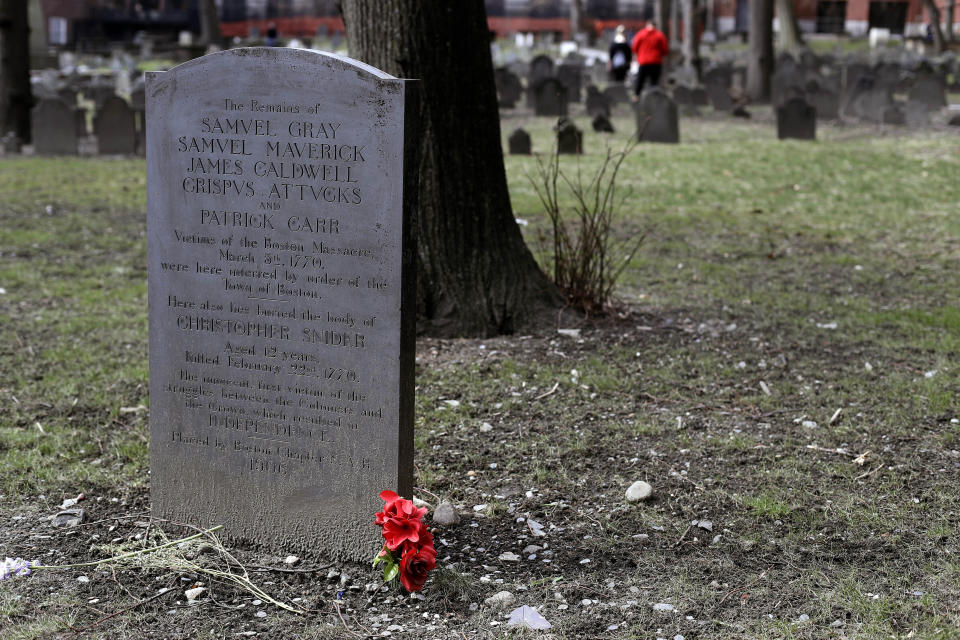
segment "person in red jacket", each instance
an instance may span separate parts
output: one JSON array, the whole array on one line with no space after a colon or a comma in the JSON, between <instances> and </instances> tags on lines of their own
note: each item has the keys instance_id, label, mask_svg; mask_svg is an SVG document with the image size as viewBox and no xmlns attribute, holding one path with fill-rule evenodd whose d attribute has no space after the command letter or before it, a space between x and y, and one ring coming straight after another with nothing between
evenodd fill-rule
<instances>
[{"instance_id":1,"label":"person in red jacket","mask_svg":"<svg viewBox=\"0 0 960 640\"><path fill-rule=\"evenodd\" d=\"M665 35L655 27L652 21L648 21L642 30L637 32L631 41L631 49L636 57L639 67L635 90L635 94L639 97L647 81L653 86L658 85L662 70L663 58L669 53L669 46Z\"/></svg>"}]
</instances>

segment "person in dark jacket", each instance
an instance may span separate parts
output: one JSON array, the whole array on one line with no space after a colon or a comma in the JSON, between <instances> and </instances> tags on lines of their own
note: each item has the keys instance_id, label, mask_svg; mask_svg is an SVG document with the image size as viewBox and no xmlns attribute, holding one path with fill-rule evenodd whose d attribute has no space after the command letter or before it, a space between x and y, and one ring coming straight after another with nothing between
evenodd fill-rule
<instances>
[{"instance_id":1,"label":"person in dark jacket","mask_svg":"<svg viewBox=\"0 0 960 640\"><path fill-rule=\"evenodd\" d=\"M669 47L665 34L655 27L652 21L648 21L642 30L636 33L631 43L631 50L635 54L639 67L635 90L636 96L640 96L647 81L653 86L658 86L662 70L663 58L669 53Z\"/></svg>"},{"instance_id":2,"label":"person in dark jacket","mask_svg":"<svg viewBox=\"0 0 960 640\"><path fill-rule=\"evenodd\" d=\"M614 40L610 46L608 68L612 80L618 83L622 83L625 79L630 67L630 63L632 52L625 35L625 26L619 25L616 29Z\"/></svg>"}]
</instances>

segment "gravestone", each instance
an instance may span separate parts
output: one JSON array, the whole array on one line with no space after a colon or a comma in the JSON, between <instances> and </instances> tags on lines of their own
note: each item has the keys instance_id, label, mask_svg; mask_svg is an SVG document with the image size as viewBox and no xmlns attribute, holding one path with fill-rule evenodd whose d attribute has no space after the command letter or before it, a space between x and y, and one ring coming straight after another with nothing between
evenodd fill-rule
<instances>
[{"instance_id":1,"label":"gravestone","mask_svg":"<svg viewBox=\"0 0 960 640\"><path fill-rule=\"evenodd\" d=\"M78 151L77 113L81 112L58 99L42 99L32 111L31 124L32 140L35 153L39 155L76 155Z\"/></svg>"},{"instance_id":2,"label":"gravestone","mask_svg":"<svg viewBox=\"0 0 960 640\"><path fill-rule=\"evenodd\" d=\"M628 92L627 87L622 84L610 84L603 90L602 94L607 97L609 103L613 106L620 104L628 104L630 101L630 95Z\"/></svg>"},{"instance_id":3,"label":"gravestone","mask_svg":"<svg viewBox=\"0 0 960 640\"><path fill-rule=\"evenodd\" d=\"M527 107L533 108L535 104L535 91L540 82L549 77L553 77L555 65L553 61L549 56L541 54L533 58L530 63L527 79Z\"/></svg>"},{"instance_id":4,"label":"gravestone","mask_svg":"<svg viewBox=\"0 0 960 640\"><path fill-rule=\"evenodd\" d=\"M912 86L909 90L908 98L910 102L915 102L924 104L930 110L938 110L947 105L946 92L946 83L941 77L927 70L920 70L916 75Z\"/></svg>"},{"instance_id":5,"label":"gravestone","mask_svg":"<svg viewBox=\"0 0 960 640\"><path fill-rule=\"evenodd\" d=\"M704 87L710 103L715 111L729 111L734 107L730 92L730 74L724 70L718 69L713 69L704 74Z\"/></svg>"},{"instance_id":6,"label":"gravestone","mask_svg":"<svg viewBox=\"0 0 960 640\"><path fill-rule=\"evenodd\" d=\"M791 139L812 140L816 139L816 120L817 116L816 109L801 98L793 98L776 108L777 134L779 139Z\"/></svg>"},{"instance_id":7,"label":"gravestone","mask_svg":"<svg viewBox=\"0 0 960 640\"><path fill-rule=\"evenodd\" d=\"M498 96L499 106L502 108L514 108L521 96L523 91L522 84L519 78L508 69L502 67L495 70L495 82Z\"/></svg>"},{"instance_id":8,"label":"gravestone","mask_svg":"<svg viewBox=\"0 0 960 640\"><path fill-rule=\"evenodd\" d=\"M407 114L416 114L416 85L344 57L292 48L257 48L222 51L147 76L147 139L151 466L152 515L201 526L222 524L227 539L244 539L282 552L314 550L336 559L368 560L382 542L372 517L383 505L377 494L387 488L409 496L412 490L415 249L409 217L415 204L416 131Z\"/></svg>"},{"instance_id":9,"label":"gravestone","mask_svg":"<svg viewBox=\"0 0 960 640\"><path fill-rule=\"evenodd\" d=\"M898 125L906 125L906 116L904 111L899 104L891 104L882 110L881 121L883 124Z\"/></svg>"},{"instance_id":10,"label":"gravestone","mask_svg":"<svg viewBox=\"0 0 960 640\"><path fill-rule=\"evenodd\" d=\"M538 85L534 88L534 113L538 116L566 116L568 107L566 93L568 89L556 78L547 78L540 81Z\"/></svg>"},{"instance_id":11,"label":"gravestone","mask_svg":"<svg viewBox=\"0 0 960 640\"><path fill-rule=\"evenodd\" d=\"M658 86L644 91L639 102L635 108L638 141L648 142L679 143L679 135L678 112L676 103Z\"/></svg>"},{"instance_id":12,"label":"gravestone","mask_svg":"<svg viewBox=\"0 0 960 640\"><path fill-rule=\"evenodd\" d=\"M706 90L702 87L698 87L691 88L691 95L694 106L709 106L709 99Z\"/></svg>"},{"instance_id":13,"label":"gravestone","mask_svg":"<svg viewBox=\"0 0 960 640\"><path fill-rule=\"evenodd\" d=\"M94 121L94 130L97 140L99 154L132 154L136 152L137 135L134 111L127 105L126 101L117 96L112 96L105 101L97 112Z\"/></svg>"},{"instance_id":14,"label":"gravestone","mask_svg":"<svg viewBox=\"0 0 960 640\"><path fill-rule=\"evenodd\" d=\"M587 94L585 103L587 114L592 117L596 117L602 115L609 118L611 111L611 102L609 97L605 94L600 92L597 87L593 85L589 85L587 89Z\"/></svg>"},{"instance_id":15,"label":"gravestone","mask_svg":"<svg viewBox=\"0 0 960 640\"><path fill-rule=\"evenodd\" d=\"M567 90L567 98L568 102L580 102L582 78L584 68L582 62L566 60L557 66L557 77Z\"/></svg>"},{"instance_id":16,"label":"gravestone","mask_svg":"<svg viewBox=\"0 0 960 640\"><path fill-rule=\"evenodd\" d=\"M582 131L578 129L572 121L566 118L560 118L555 128L557 135L557 154L583 154L583 136Z\"/></svg>"},{"instance_id":17,"label":"gravestone","mask_svg":"<svg viewBox=\"0 0 960 640\"><path fill-rule=\"evenodd\" d=\"M516 128L511 134L508 139L508 146L510 155L530 155L532 151L531 137L523 128Z\"/></svg>"},{"instance_id":18,"label":"gravestone","mask_svg":"<svg viewBox=\"0 0 960 640\"><path fill-rule=\"evenodd\" d=\"M3 150L5 155L18 154L21 152L22 144L20 140L14 132L10 131L0 139L0 144L2 144Z\"/></svg>"},{"instance_id":19,"label":"gravestone","mask_svg":"<svg viewBox=\"0 0 960 640\"><path fill-rule=\"evenodd\" d=\"M893 96L889 89L878 85L874 77L867 75L863 75L858 78L855 85L847 90L842 111L843 115L876 123L883 122L885 112L893 103Z\"/></svg>"},{"instance_id":20,"label":"gravestone","mask_svg":"<svg viewBox=\"0 0 960 640\"><path fill-rule=\"evenodd\" d=\"M594 131L600 133L614 133L615 130L608 116L603 114L598 114L592 120L591 124Z\"/></svg>"},{"instance_id":21,"label":"gravestone","mask_svg":"<svg viewBox=\"0 0 960 640\"><path fill-rule=\"evenodd\" d=\"M804 71L794 63L792 58L787 53L784 58L790 60L789 64L778 66L777 70L771 77L771 99L774 106L778 106L796 97L803 97L805 93L806 77Z\"/></svg>"},{"instance_id":22,"label":"gravestone","mask_svg":"<svg viewBox=\"0 0 960 640\"><path fill-rule=\"evenodd\" d=\"M903 108L905 124L911 127L928 127L931 123L931 111L933 111L927 103L919 100L908 100Z\"/></svg>"}]
</instances>

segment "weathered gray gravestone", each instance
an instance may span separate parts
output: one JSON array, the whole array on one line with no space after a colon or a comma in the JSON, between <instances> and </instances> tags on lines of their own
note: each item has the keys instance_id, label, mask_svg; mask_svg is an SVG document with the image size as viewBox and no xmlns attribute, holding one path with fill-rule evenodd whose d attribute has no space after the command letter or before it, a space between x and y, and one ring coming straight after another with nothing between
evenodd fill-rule
<instances>
[{"instance_id":1,"label":"weathered gray gravestone","mask_svg":"<svg viewBox=\"0 0 960 640\"><path fill-rule=\"evenodd\" d=\"M39 155L74 155L78 153L77 110L59 99L42 99L32 111L31 124L31 132L34 152Z\"/></svg>"},{"instance_id":2,"label":"weathered gray gravestone","mask_svg":"<svg viewBox=\"0 0 960 640\"><path fill-rule=\"evenodd\" d=\"M518 128L511 133L508 139L508 146L510 155L530 155L532 151L531 137L523 128Z\"/></svg>"},{"instance_id":3,"label":"weathered gray gravestone","mask_svg":"<svg viewBox=\"0 0 960 640\"><path fill-rule=\"evenodd\" d=\"M730 73L720 69L714 69L709 71L705 75L703 80L705 89L711 105L715 111L729 111L734 107L730 92Z\"/></svg>"},{"instance_id":4,"label":"weathered gray gravestone","mask_svg":"<svg viewBox=\"0 0 960 640\"><path fill-rule=\"evenodd\" d=\"M630 97L626 87L622 84L610 84L603 90L602 94L608 98L610 105L626 104L630 102Z\"/></svg>"},{"instance_id":5,"label":"weathered gray gravestone","mask_svg":"<svg viewBox=\"0 0 960 640\"><path fill-rule=\"evenodd\" d=\"M791 139L814 140L816 136L816 122L817 116L816 109L800 97L790 99L776 109L777 131L778 139Z\"/></svg>"},{"instance_id":6,"label":"weathered gray gravestone","mask_svg":"<svg viewBox=\"0 0 960 640\"><path fill-rule=\"evenodd\" d=\"M568 102L580 102L583 67L582 62L576 61L565 61L556 67L557 77L560 81L567 89L566 93Z\"/></svg>"},{"instance_id":7,"label":"weathered gray gravestone","mask_svg":"<svg viewBox=\"0 0 960 640\"><path fill-rule=\"evenodd\" d=\"M377 494L387 488L409 496L412 489L415 248L408 219L415 205L416 86L347 58L298 48L229 49L147 77L148 246L151 427L151 494L153 515L202 526L222 524L227 538L248 540L279 550L317 550L334 558L369 559L381 544L371 516L383 506Z\"/></svg>"},{"instance_id":8,"label":"weathered gray gravestone","mask_svg":"<svg viewBox=\"0 0 960 640\"><path fill-rule=\"evenodd\" d=\"M599 114L592 120L591 124L594 131L600 133L614 133L615 130L608 116L603 114Z\"/></svg>"},{"instance_id":9,"label":"weathered gray gravestone","mask_svg":"<svg viewBox=\"0 0 960 640\"><path fill-rule=\"evenodd\" d=\"M527 106L532 108L535 104L535 91L538 84L543 80L554 75L555 65L551 57L542 54L533 58L530 63L527 79Z\"/></svg>"},{"instance_id":10,"label":"weathered gray gravestone","mask_svg":"<svg viewBox=\"0 0 960 640\"><path fill-rule=\"evenodd\" d=\"M908 98L910 102L920 103L926 106L929 111L938 110L947 105L946 90L946 82L940 77L925 69L921 69L916 75L912 87L910 88Z\"/></svg>"},{"instance_id":11,"label":"weathered gray gravestone","mask_svg":"<svg viewBox=\"0 0 960 640\"><path fill-rule=\"evenodd\" d=\"M94 121L94 130L97 140L98 154L135 154L137 140L135 114L126 101L117 96L111 96L105 100L96 114Z\"/></svg>"},{"instance_id":12,"label":"weathered gray gravestone","mask_svg":"<svg viewBox=\"0 0 960 640\"><path fill-rule=\"evenodd\" d=\"M566 116L568 107L567 98L567 88L556 78L547 78L540 81L534 89L534 113L538 116Z\"/></svg>"},{"instance_id":13,"label":"weathered gray gravestone","mask_svg":"<svg viewBox=\"0 0 960 640\"><path fill-rule=\"evenodd\" d=\"M679 126L677 105L659 86L644 91L635 109L635 113L637 128L637 140L646 142L679 143Z\"/></svg>"}]
</instances>

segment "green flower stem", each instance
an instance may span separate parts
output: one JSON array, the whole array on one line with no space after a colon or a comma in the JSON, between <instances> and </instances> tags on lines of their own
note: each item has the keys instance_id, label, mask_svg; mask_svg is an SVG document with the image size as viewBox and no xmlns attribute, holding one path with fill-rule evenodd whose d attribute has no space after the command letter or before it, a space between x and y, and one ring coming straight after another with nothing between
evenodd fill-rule
<instances>
[{"instance_id":1,"label":"green flower stem","mask_svg":"<svg viewBox=\"0 0 960 640\"><path fill-rule=\"evenodd\" d=\"M95 561L74 564L62 565L42 565L32 566L30 570L43 569L62 569L89 566L95 566L101 564L126 558L149 553L196 539L223 528L223 525L218 525L209 529L185 538L176 540L154 547L135 551Z\"/></svg>"}]
</instances>

